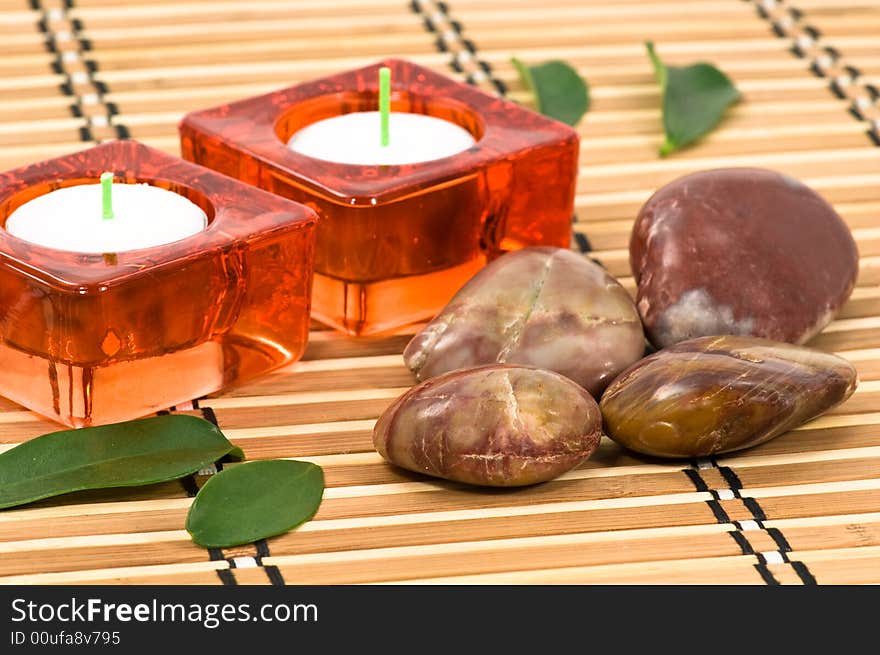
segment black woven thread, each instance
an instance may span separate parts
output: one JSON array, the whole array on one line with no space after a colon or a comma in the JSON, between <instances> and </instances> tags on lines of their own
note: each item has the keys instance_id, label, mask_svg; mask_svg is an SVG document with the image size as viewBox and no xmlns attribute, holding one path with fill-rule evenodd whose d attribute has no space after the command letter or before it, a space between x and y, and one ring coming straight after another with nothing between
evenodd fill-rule
<instances>
[{"instance_id":1,"label":"black woven thread","mask_svg":"<svg viewBox=\"0 0 880 655\"><path fill-rule=\"evenodd\" d=\"M219 424L215 413L212 407L208 406L201 406L198 400L192 401L194 409L199 409L204 419L211 423L215 426L219 428ZM225 457L215 462L215 466L218 472L223 470L223 461Z\"/></svg>"},{"instance_id":2,"label":"black woven thread","mask_svg":"<svg viewBox=\"0 0 880 655\"><path fill-rule=\"evenodd\" d=\"M721 504L717 492L710 489L700 473L698 468L683 469L683 471L695 487L698 492L706 492L711 494L712 498L706 502L712 512L718 523L723 524L731 523L731 519Z\"/></svg>"},{"instance_id":3,"label":"black woven thread","mask_svg":"<svg viewBox=\"0 0 880 655\"><path fill-rule=\"evenodd\" d=\"M198 494L199 488L197 484L193 475L189 475L179 479L181 484L188 497L193 498Z\"/></svg>"},{"instance_id":4,"label":"black woven thread","mask_svg":"<svg viewBox=\"0 0 880 655\"><path fill-rule=\"evenodd\" d=\"M776 528L768 528L767 533L772 537L778 548L785 562L789 563L804 585L817 585L816 579L803 562L792 560L788 557L788 553L793 550L784 535Z\"/></svg>"},{"instance_id":5,"label":"black woven thread","mask_svg":"<svg viewBox=\"0 0 880 655\"><path fill-rule=\"evenodd\" d=\"M778 528L766 528L766 532L775 542L779 551L784 554L792 551L792 548L787 540Z\"/></svg>"},{"instance_id":6,"label":"black woven thread","mask_svg":"<svg viewBox=\"0 0 880 655\"><path fill-rule=\"evenodd\" d=\"M232 586L239 585L233 571L237 567L233 558L227 558L221 548L209 548L208 551L210 560L214 561L225 560L229 565L230 569L218 569L216 572L223 585ZM193 498L198 494L199 490L195 475L189 475L179 479L181 485L189 498ZM200 408L197 400L193 400L192 404L195 409L200 409L203 416L207 420L217 426L216 416L210 407L204 408ZM156 413L160 415L167 415L177 410L176 406L171 408L171 412L164 410ZM224 469L221 460L216 460L215 465L218 472Z\"/></svg>"},{"instance_id":7,"label":"black woven thread","mask_svg":"<svg viewBox=\"0 0 880 655\"><path fill-rule=\"evenodd\" d=\"M110 91L105 83L93 77L99 67L95 61L86 57L84 53L91 50L91 45L81 34L84 28L82 21L78 19L69 20L74 41L78 44L79 57L83 63L86 75L100 103L105 108L108 124L114 128L117 138L123 139L131 137L126 125L111 120L112 116L118 115L118 108L115 104L106 102L104 96ZM71 114L78 119L86 116L80 97L76 94L71 75L67 72L64 64L63 55L57 47L57 41L51 29L48 12L44 10L40 0L31 0L31 8L42 13L37 25L44 34L46 50L55 55L50 67L55 73L65 75L66 79L60 86L60 91L73 99L70 108ZM212 561L226 560L231 568L224 570L217 570L217 574L223 585L238 585L233 570L236 564L232 558L226 558L221 549L209 549L209 556ZM188 497L194 497L199 489L194 475L189 475L180 479L180 483ZM80 140L87 142L95 140L89 119L85 119L87 124L79 128ZM212 407L201 408L203 416L216 425L217 423ZM75 5L73 0L66 0L63 9L64 14ZM269 574L270 580L277 584L276 580L281 579L280 572ZM171 411L161 410L157 415L169 415ZM222 463L218 461L215 466L222 471Z\"/></svg>"},{"instance_id":8,"label":"black woven thread","mask_svg":"<svg viewBox=\"0 0 880 655\"><path fill-rule=\"evenodd\" d=\"M841 52L837 48L819 43L822 38L822 32L813 25L803 23L804 13L797 8L788 6L787 11L793 22L801 31L812 39L831 60L833 66L837 66L842 58ZM871 103L877 105L880 94L875 86L865 82L861 71L853 65L846 65L841 68L850 78L848 87L855 86L866 94ZM828 88L835 97L848 100L849 96L836 77L830 79L819 62L818 56L810 62L808 68L817 77L828 79ZM858 121L868 123L867 136L874 145L880 147L880 130L864 114L854 99L847 112ZM744 0L752 3L761 18L771 23L771 29L780 38L792 38L792 34L786 31L778 21L774 21L758 0ZM808 53L801 49L795 38L790 50L797 57L805 59Z\"/></svg>"},{"instance_id":9,"label":"black woven thread","mask_svg":"<svg viewBox=\"0 0 880 655\"><path fill-rule=\"evenodd\" d=\"M708 492L709 488L707 484L700 474L698 469L694 467L695 468L683 469L683 471L693 484L698 492Z\"/></svg>"},{"instance_id":10,"label":"black woven thread","mask_svg":"<svg viewBox=\"0 0 880 655\"><path fill-rule=\"evenodd\" d=\"M31 0L30 5L32 9L42 14L36 25L44 34L46 51L54 55L49 67L54 73L65 76L65 80L59 86L59 91L73 100L68 109L72 116L84 120L85 124L78 129L79 139L84 142L96 142L92 121L83 108L82 99L75 91L72 74L67 70L62 51L58 46L57 34L53 32L49 19L49 13L43 6L41 0ZM104 97L108 92L107 85L94 77L99 68L97 62L87 55L91 50L91 43L82 35L84 25L81 19L69 17L68 11L74 8L74 0L65 0L60 9L63 15L70 21L72 40L76 45L79 59L83 65L85 74L89 83L93 88L99 104L104 108L108 127L113 127L116 138L123 139L131 138L128 127L113 120L113 116L118 115L118 109L111 103L107 103Z\"/></svg>"},{"instance_id":11,"label":"black woven thread","mask_svg":"<svg viewBox=\"0 0 880 655\"><path fill-rule=\"evenodd\" d=\"M774 528L770 528L765 531L774 539L784 560L792 567L804 585L817 585L817 580L804 562L790 560L787 554L792 549L780 530ZM856 85L867 94L869 101L876 105L880 99L880 91L872 84L859 81L863 79L861 70L851 65L845 65L842 69L850 76L850 85ZM747 498L743 501L756 518L760 517L759 524L763 527L762 521L767 519L755 498ZM837 98L844 99L849 98L836 77L829 82L829 89ZM870 122L854 99L847 112L860 122ZM880 132L873 123L869 123L870 127L865 133L874 145L880 147ZM841 52L836 48L826 45L821 50L831 58L833 64L837 64L842 58ZM811 25L805 25L801 28L816 42L822 38L821 31ZM808 69L817 77L826 78L827 76L817 60L812 61ZM788 12L797 24L803 17L803 13L795 8L789 7ZM804 58L807 54L795 44L791 50L797 57ZM756 5L759 15L766 20L769 16L760 5ZM783 31L779 34L774 23L774 30L781 39L791 36Z\"/></svg>"},{"instance_id":12,"label":"black woven thread","mask_svg":"<svg viewBox=\"0 0 880 655\"><path fill-rule=\"evenodd\" d=\"M219 578L224 586L238 586L238 583L232 570L230 569L217 569L217 574Z\"/></svg>"},{"instance_id":13,"label":"black woven thread","mask_svg":"<svg viewBox=\"0 0 880 655\"><path fill-rule=\"evenodd\" d=\"M742 501L744 505L751 513L755 520L761 522L766 521L766 516L758 501L751 497L743 497Z\"/></svg>"},{"instance_id":14,"label":"black woven thread","mask_svg":"<svg viewBox=\"0 0 880 655\"><path fill-rule=\"evenodd\" d=\"M739 497L739 490L743 488L743 486L739 478L733 470L726 466L720 466L718 469L720 473L727 483L731 490L733 490L736 496Z\"/></svg>"},{"instance_id":15,"label":"black woven thread","mask_svg":"<svg viewBox=\"0 0 880 655\"><path fill-rule=\"evenodd\" d=\"M271 554L267 543L265 539L261 539L256 542L257 554L256 560L259 566L263 568L273 586L285 586L285 582L279 568L274 565L265 565L262 560Z\"/></svg>"},{"instance_id":16,"label":"black woven thread","mask_svg":"<svg viewBox=\"0 0 880 655\"><path fill-rule=\"evenodd\" d=\"M263 569L272 585L279 586L284 586L285 584L283 577L277 566L263 564L263 558L271 555L270 549L264 538L253 543L257 552L255 560L259 567ZM197 399L192 401L193 407L199 410L204 418L214 425L220 427L214 410L209 406L204 405ZM223 465L221 461L217 461L215 464L219 472L223 470ZM235 564L233 558L227 558L231 568L235 568Z\"/></svg>"},{"instance_id":17,"label":"black woven thread","mask_svg":"<svg viewBox=\"0 0 880 655\"><path fill-rule=\"evenodd\" d=\"M728 533L744 555L754 555L758 561L754 566L767 586L780 584L769 568L767 560L763 554L756 552L744 531L742 521L732 521L721 504L719 491L710 488L702 476L697 460L692 460L691 467L682 470L698 492L707 492L713 497L706 502L719 524L732 524L735 529ZM762 522L767 519L763 510L754 498L743 497L739 491L744 487L737 474L728 466L719 466L715 457L710 457L707 461L718 471L727 484L734 497L739 499L752 515L754 522L771 536L777 545L783 561L794 565L788 558L786 553L791 551L791 547L778 529L766 529ZM802 580L806 579L798 573Z\"/></svg>"},{"instance_id":18,"label":"black woven thread","mask_svg":"<svg viewBox=\"0 0 880 655\"><path fill-rule=\"evenodd\" d=\"M578 231L573 232L574 239L579 251L582 253L588 253L592 251L592 247L590 242L587 236L583 233Z\"/></svg>"},{"instance_id":19,"label":"black woven thread","mask_svg":"<svg viewBox=\"0 0 880 655\"><path fill-rule=\"evenodd\" d=\"M803 562L799 561L791 561L790 564L797 574L804 585L816 585L818 584L816 579Z\"/></svg>"},{"instance_id":20,"label":"black woven thread","mask_svg":"<svg viewBox=\"0 0 880 655\"><path fill-rule=\"evenodd\" d=\"M575 245L580 253L585 254L590 252L594 249L586 234L573 228L573 236L575 243ZM578 224L578 216L573 213L572 220L573 226Z\"/></svg>"},{"instance_id":21,"label":"black woven thread","mask_svg":"<svg viewBox=\"0 0 880 655\"><path fill-rule=\"evenodd\" d=\"M217 548L211 548L209 551L210 560L226 559L231 569L227 571L218 570L217 573L224 585L238 585L232 570L236 567L233 559L225 556L221 549ZM218 427L216 416L212 408L208 407L200 407L197 400L191 401L194 408L199 409L204 419ZM219 460L214 464L218 471L223 470ZM198 489L194 476L189 476L192 481L192 485L196 487L196 494Z\"/></svg>"},{"instance_id":22,"label":"black woven thread","mask_svg":"<svg viewBox=\"0 0 880 655\"><path fill-rule=\"evenodd\" d=\"M201 406L201 404L198 408L202 414L203 418L219 428L219 424L216 415L213 409L209 406Z\"/></svg>"},{"instance_id":23,"label":"black woven thread","mask_svg":"<svg viewBox=\"0 0 880 655\"><path fill-rule=\"evenodd\" d=\"M225 560L230 564L230 569L216 569L216 572L222 584L226 586L237 586L238 584L233 571L234 563L227 559L220 548L208 548L210 561L221 561Z\"/></svg>"},{"instance_id":24,"label":"black woven thread","mask_svg":"<svg viewBox=\"0 0 880 655\"><path fill-rule=\"evenodd\" d=\"M473 73L466 73L459 56L463 52L467 52L476 66L486 77L500 96L505 96L508 91L506 84L494 74L492 67L487 61L480 59L477 46L473 40L464 37L465 29L461 21L452 17L448 2L429 0L411 0L410 9L420 17L425 28L434 38L434 43L438 52L453 54L448 64L453 71L460 74L465 74L465 81L470 84L475 85L477 81ZM450 43L445 31L433 18L427 14L424 6L430 2L442 18L444 23L448 25L454 36ZM457 50L452 45L457 45L461 49Z\"/></svg>"},{"instance_id":25,"label":"black woven thread","mask_svg":"<svg viewBox=\"0 0 880 655\"><path fill-rule=\"evenodd\" d=\"M754 555L755 552L749 541L741 531L729 531L728 533L739 546L741 549L743 555Z\"/></svg>"},{"instance_id":26,"label":"black woven thread","mask_svg":"<svg viewBox=\"0 0 880 655\"><path fill-rule=\"evenodd\" d=\"M755 564L754 567L758 572L765 583L769 586L776 586L780 585L779 581L774 577L771 571L767 568L766 564Z\"/></svg>"}]
</instances>

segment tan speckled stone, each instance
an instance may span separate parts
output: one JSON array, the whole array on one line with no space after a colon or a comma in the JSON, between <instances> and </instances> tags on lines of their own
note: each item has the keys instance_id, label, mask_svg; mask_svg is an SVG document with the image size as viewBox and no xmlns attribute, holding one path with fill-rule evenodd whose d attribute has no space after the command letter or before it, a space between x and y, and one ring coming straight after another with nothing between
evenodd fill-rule
<instances>
[{"instance_id":1,"label":"tan speckled stone","mask_svg":"<svg viewBox=\"0 0 880 655\"><path fill-rule=\"evenodd\" d=\"M376 449L387 460L406 469L434 476L478 485L499 486L521 486L549 480L572 468L589 457L597 447L601 436L601 417L596 401L581 387L555 372L516 366L494 365L443 374L413 387L382 414L374 428L373 439Z\"/></svg>"},{"instance_id":2,"label":"tan speckled stone","mask_svg":"<svg viewBox=\"0 0 880 655\"><path fill-rule=\"evenodd\" d=\"M495 363L522 364L556 371L580 384L597 397L615 375L642 356L645 344L641 322L632 300L624 288L602 268L581 255L560 248L534 247L509 253L491 263L469 281L431 323L412 339L404 353L405 364L422 380L457 369Z\"/></svg>"}]
</instances>

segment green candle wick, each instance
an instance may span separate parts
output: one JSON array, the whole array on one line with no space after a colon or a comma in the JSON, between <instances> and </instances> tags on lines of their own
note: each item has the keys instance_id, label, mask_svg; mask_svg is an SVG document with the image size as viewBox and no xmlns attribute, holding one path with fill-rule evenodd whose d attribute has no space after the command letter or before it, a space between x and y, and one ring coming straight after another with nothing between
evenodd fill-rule
<instances>
[{"instance_id":1,"label":"green candle wick","mask_svg":"<svg viewBox=\"0 0 880 655\"><path fill-rule=\"evenodd\" d=\"M381 67L379 70L379 106L381 129L381 146L388 146L390 142L389 126L390 104L390 86L391 72L389 67Z\"/></svg>"},{"instance_id":2,"label":"green candle wick","mask_svg":"<svg viewBox=\"0 0 880 655\"><path fill-rule=\"evenodd\" d=\"M112 206L112 196L113 172L105 172L101 174L100 179L102 190L102 215L104 220L109 220L114 218L114 214Z\"/></svg>"}]
</instances>

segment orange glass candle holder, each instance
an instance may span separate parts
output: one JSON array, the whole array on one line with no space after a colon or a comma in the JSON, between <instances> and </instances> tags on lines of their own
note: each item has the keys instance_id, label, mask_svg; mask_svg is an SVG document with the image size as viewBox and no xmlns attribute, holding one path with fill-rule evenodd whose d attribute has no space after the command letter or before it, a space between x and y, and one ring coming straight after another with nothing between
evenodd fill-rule
<instances>
[{"instance_id":1,"label":"orange glass candle holder","mask_svg":"<svg viewBox=\"0 0 880 655\"><path fill-rule=\"evenodd\" d=\"M579 140L571 127L408 62L392 60L185 116L180 126L183 157L313 208L319 215L312 316L353 335L377 332L432 317L470 277L490 259L507 251L532 245L569 247ZM291 150L286 144L296 131L319 120L351 112L376 111L378 104L378 69L384 65L392 70L391 112L420 113L451 121L471 132L476 145L453 156L409 165L352 165L316 159Z\"/></svg>"},{"instance_id":2,"label":"orange glass candle holder","mask_svg":"<svg viewBox=\"0 0 880 655\"><path fill-rule=\"evenodd\" d=\"M316 215L311 209L132 141L117 141L0 175L0 225L20 205L58 188L95 182L103 171L112 171L120 182L145 182L181 194L204 210L209 220L206 230L169 244L114 254L88 254L51 249L23 241L0 229L0 394L42 414L76 427L135 418L203 395L300 357L308 336Z\"/></svg>"}]
</instances>

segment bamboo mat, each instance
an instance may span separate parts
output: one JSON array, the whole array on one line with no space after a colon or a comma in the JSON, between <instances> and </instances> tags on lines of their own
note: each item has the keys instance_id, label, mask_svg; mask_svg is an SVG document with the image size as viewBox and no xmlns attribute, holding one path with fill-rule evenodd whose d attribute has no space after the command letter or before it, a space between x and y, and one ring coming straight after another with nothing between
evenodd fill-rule
<instances>
[{"instance_id":1,"label":"bamboo mat","mask_svg":"<svg viewBox=\"0 0 880 655\"><path fill-rule=\"evenodd\" d=\"M371 448L370 431L378 414L413 382L399 354L415 328L359 340L316 328L303 361L224 394L174 409L216 421L249 458L299 458L323 465L329 487L317 518L294 532L242 548L207 551L192 544L182 526L192 496L211 471L177 482L136 489L83 493L0 513L0 583L311 584L377 582L509 583L704 583L801 584L880 583L880 121L880 0L548 0L460 0L233 1L0 0L0 170L68 152L101 140L130 137L177 154L176 122L186 112L375 61L386 55L402 56L519 101L529 102L508 60L514 54L531 63L558 57L571 61L592 84L593 107L578 129L583 135L574 247L598 260L632 289L626 247L634 212L656 187L688 171L721 166L766 166L800 177L831 201L851 227L861 251L861 273L852 300L813 345L848 357L858 367L862 385L846 405L802 428L741 454L688 462L667 462L632 456L606 440L588 463L552 482L517 491L482 491L417 476L385 466ZM651 38L669 63L711 59L734 78L744 98L719 129L697 147L665 160L658 159L659 127L658 92L641 42ZM57 427L7 401L0 401L0 447L6 448Z\"/></svg>"}]
</instances>

